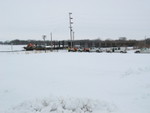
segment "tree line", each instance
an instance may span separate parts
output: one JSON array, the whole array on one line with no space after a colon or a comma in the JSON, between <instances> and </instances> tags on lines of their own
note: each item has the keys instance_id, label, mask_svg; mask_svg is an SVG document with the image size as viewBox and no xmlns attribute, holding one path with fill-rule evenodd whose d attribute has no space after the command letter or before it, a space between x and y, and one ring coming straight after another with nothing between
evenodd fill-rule
<instances>
[{"instance_id":1,"label":"tree line","mask_svg":"<svg viewBox=\"0 0 150 113\"><path fill-rule=\"evenodd\" d=\"M149 49L150 45L150 38L149 38L142 40L127 40L127 39L123 37L121 38L120 38L116 40L107 39L107 40L96 39L92 40L87 39L81 40L76 40L72 41L68 40L53 40L52 42L48 40L45 41L41 40L19 40L19 39L8 41L3 41L5 42L0 41L0 44L9 45L7 44L11 45L9 44L18 45L26 45L30 43L36 44L39 45L49 45L53 44L53 46L55 46L59 47L57 46L61 47L59 46L66 47L70 47L72 42L73 47L135 47L137 48L148 47Z\"/></svg>"}]
</instances>

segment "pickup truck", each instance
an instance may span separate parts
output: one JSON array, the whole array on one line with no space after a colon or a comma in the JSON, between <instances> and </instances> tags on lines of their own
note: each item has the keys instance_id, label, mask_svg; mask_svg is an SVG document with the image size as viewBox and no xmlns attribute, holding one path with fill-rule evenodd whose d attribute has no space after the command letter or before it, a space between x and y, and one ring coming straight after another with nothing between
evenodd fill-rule
<instances>
[{"instance_id":1,"label":"pickup truck","mask_svg":"<svg viewBox=\"0 0 150 113\"><path fill-rule=\"evenodd\" d=\"M117 53L127 53L126 48L120 47L114 47L113 49L112 47L112 52Z\"/></svg>"},{"instance_id":2,"label":"pickup truck","mask_svg":"<svg viewBox=\"0 0 150 113\"><path fill-rule=\"evenodd\" d=\"M137 50L136 49L135 53L150 53L150 48L142 48Z\"/></svg>"}]
</instances>

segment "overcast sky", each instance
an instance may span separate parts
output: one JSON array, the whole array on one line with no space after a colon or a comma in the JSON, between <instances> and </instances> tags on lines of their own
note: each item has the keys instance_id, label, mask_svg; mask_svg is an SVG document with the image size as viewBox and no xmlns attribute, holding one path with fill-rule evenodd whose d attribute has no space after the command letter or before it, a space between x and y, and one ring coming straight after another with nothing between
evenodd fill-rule
<instances>
[{"instance_id":1,"label":"overcast sky","mask_svg":"<svg viewBox=\"0 0 150 113\"><path fill-rule=\"evenodd\" d=\"M144 39L145 35L150 38L150 0L0 0L0 39L1 41L17 39L32 39L41 40L43 34L47 35L47 40L51 39L50 38L50 32L54 33L53 34L53 39L58 40L65 40L69 39L69 12L72 12L72 15L74 23L73 28L75 32L75 39L98 39L96 38L105 39L117 39L120 37L126 37L129 39Z\"/></svg>"}]
</instances>

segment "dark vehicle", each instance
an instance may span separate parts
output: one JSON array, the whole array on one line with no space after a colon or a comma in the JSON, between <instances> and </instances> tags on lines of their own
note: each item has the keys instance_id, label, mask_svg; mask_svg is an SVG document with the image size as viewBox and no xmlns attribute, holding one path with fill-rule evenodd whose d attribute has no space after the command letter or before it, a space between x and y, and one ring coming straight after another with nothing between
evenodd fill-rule
<instances>
[{"instance_id":1,"label":"dark vehicle","mask_svg":"<svg viewBox=\"0 0 150 113\"><path fill-rule=\"evenodd\" d=\"M41 45L37 45L35 48L35 50L45 50L47 48L45 46Z\"/></svg>"},{"instance_id":2,"label":"dark vehicle","mask_svg":"<svg viewBox=\"0 0 150 113\"><path fill-rule=\"evenodd\" d=\"M25 47L23 48L27 51L31 51L35 49L36 48L35 44L30 43Z\"/></svg>"},{"instance_id":3,"label":"dark vehicle","mask_svg":"<svg viewBox=\"0 0 150 113\"><path fill-rule=\"evenodd\" d=\"M82 51L86 52L90 52L90 48L84 48L84 50Z\"/></svg>"}]
</instances>

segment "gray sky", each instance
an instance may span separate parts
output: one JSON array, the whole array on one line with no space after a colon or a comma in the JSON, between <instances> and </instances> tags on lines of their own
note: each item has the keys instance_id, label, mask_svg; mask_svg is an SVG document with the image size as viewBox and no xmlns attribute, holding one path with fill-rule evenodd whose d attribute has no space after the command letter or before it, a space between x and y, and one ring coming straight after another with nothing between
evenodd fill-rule
<instances>
[{"instance_id":1,"label":"gray sky","mask_svg":"<svg viewBox=\"0 0 150 113\"><path fill-rule=\"evenodd\" d=\"M17 39L32 39L41 40L43 34L47 35L47 40L51 39L50 38L50 32L53 32L53 38L57 40L65 40L69 39L69 12L73 13L72 15L74 23L73 27L75 32L75 39L94 39L98 38L103 39L118 39L118 37L126 37L129 39L144 39L145 35L150 38L150 0L0 0L0 39L1 41Z\"/></svg>"}]
</instances>

